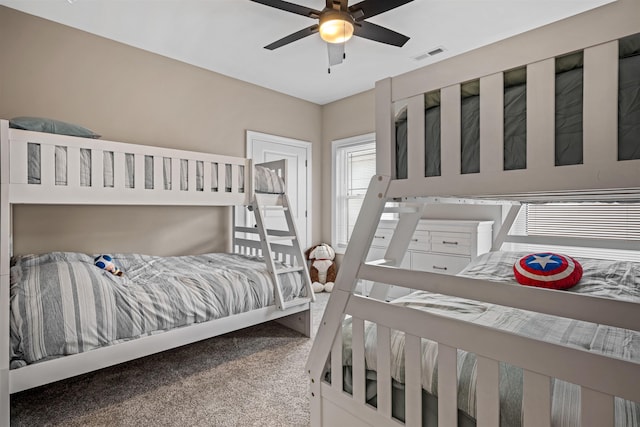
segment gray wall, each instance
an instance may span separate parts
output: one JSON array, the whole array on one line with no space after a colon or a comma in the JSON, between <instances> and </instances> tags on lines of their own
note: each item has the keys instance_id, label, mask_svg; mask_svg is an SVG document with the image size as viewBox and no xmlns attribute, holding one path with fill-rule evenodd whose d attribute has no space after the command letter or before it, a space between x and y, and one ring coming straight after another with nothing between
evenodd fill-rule
<instances>
[{"instance_id":1,"label":"gray wall","mask_svg":"<svg viewBox=\"0 0 640 427\"><path fill-rule=\"evenodd\" d=\"M221 75L0 6L0 51L4 53L0 65L0 117L9 118L22 115L41 116L77 123L100 133L105 139L245 157L245 130L252 130L313 142L313 208L320 206L322 185L321 164L322 107L318 105ZM229 242L230 208L171 207L161 208L137 207L17 206L14 210L14 248L16 254L57 250L96 252L135 251L154 254L183 254L225 250ZM321 237L321 223L318 219L312 226L313 241Z\"/></svg>"}]
</instances>

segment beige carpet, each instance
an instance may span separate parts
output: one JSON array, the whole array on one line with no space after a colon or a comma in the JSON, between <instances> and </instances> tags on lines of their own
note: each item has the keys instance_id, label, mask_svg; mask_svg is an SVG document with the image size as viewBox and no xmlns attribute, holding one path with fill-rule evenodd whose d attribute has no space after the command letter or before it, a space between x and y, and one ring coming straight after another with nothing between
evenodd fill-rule
<instances>
[{"instance_id":1,"label":"beige carpet","mask_svg":"<svg viewBox=\"0 0 640 427\"><path fill-rule=\"evenodd\" d=\"M229 426L308 426L310 422L308 390L308 379L303 369L313 341L274 322L270 322L84 375L13 395L11 399L11 426L18 426ZM314 305L314 335L329 295L322 292Z\"/></svg>"}]
</instances>

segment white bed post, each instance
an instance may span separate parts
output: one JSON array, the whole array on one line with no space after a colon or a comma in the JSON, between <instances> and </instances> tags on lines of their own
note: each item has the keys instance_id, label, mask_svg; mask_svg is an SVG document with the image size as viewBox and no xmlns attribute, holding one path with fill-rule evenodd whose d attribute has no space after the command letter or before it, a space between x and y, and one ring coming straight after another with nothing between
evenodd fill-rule
<instances>
[{"instance_id":1,"label":"white bed post","mask_svg":"<svg viewBox=\"0 0 640 427\"><path fill-rule=\"evenodd\" d=\"M386 194L390 180L388 176L377 175L372 178L366 194L347 249L336 280L335 285L322 318L321 325L314 341L306 367L307 372L310 376L311 384L310 388L311 418L313 427L322 425L322 414L321 385L323 370L337 333L341 328L346 306L356 287L357 277L360 266L364 263L386 202Z\"/></svg>"},{"instance_id":2,"label":"white bed post","mask_svg":"<svg viewBox=\"0 0 640 427\"><path fill-rule=\"evenodd\" d=\"M0 339L0 426L9 426L9 404L10 400L9 383L9 293L10 281L9 277L11 245L11 228L9 196L9 141L8 136L9 130L8 121L2 120L0 124L0 248L0 328L2 332Z\"/></svg>"}]
</instances>

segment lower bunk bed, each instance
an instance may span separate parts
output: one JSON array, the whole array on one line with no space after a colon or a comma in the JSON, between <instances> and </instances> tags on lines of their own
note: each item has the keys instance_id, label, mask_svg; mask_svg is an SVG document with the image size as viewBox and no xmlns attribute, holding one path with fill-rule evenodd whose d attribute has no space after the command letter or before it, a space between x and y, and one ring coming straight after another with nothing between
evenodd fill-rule
<instances>
[{"instance_id":1,"label":"lower bunk bed","mask_svg":"<svg viewBox=\"0 0 640 427\"><path fill-rule=\"evenodd\" d=\"M250 159L107 141L35 129L25 130L14 121L0 120L1 193L0 200L0 301L7 309L0 311L0 328L6 332L0 336L0 425L9 425L10 394L270 321L276 321L307 336L311 334L311 304L314 299L308 272L285 190L286 162L276 161L254 165ZM13 256L13 208L15 204L197 206L248 207L255 215L257 227L240 227L229 223L227 253L161 257L139 254L111 254L112 262L122 274L118 275L97 266L97 254L62 252ZM264 219L263 210L284 214L285 229L270 229Z\"/></svg>"},{"instance_id":2,"label":"lower bunk bed","mask_svg":"<svg viewBox=\"0 0 640 427\"><path fill-rule=\"evenodd\" d=\"M544 342L577 348L605 356L640 363L640 331L592 323L430 292L418 291L407 296L391 301L392 305L464 321ZM336 375L328 368L323 378L329 383L342 383L344 392L353 396L355 379L364 380L365 402L372 407L377 407L377 342L379 337L376 323L347 317L341 327L342 369ZM597 297L640 302L640 263L577 258L584 271L582 278L570 291ZM478 358L475 353L458 349L456 354L457 376L457 426L476 426L478 391ZM523 424L524 369L500 361L498 391L499 399L499 425L516 427ZM438 342L423 339L420 343L420 377L422 416L418 426L438 426ZM407 418L405 407L407 381L405 365L405 332L392 329L390 335L391 417L404 422ZM458 275L460 276L516 285L512 266L527 252L490 252L481 256ZM551 426L581 426L580 387L566 381L552 378L550 389L551 402L550 411ZM615 398L615 426L640 426L640 402ZM364 361L354 362L354 353L364 357ZM553 356L539 353L538 357L549 358ZM365 370L355 375L354 369Z\"/></svg>"}]
</instances>

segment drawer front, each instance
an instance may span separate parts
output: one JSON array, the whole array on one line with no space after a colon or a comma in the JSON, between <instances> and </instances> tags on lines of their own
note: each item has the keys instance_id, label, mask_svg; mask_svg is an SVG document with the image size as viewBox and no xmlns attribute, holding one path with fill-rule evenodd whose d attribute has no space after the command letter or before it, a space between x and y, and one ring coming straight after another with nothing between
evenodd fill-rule
<instances>
[{"instance_id":1,"label":"drawer front","mask_svg":"<svg viewBox=\"0 0 640 427\"><path fill-rule=\"evenodd\" d=\"M393 235L394 231L393 229L388 229L378 228L374 234L374 237L372 241L372 246L381 247L387 247Z\"/></svg>"},{"instance_id":2,"label":"drawer front","mask_svg":"<svg viewBox=\"0 0 640 427\"><path fill-rule=\"evenodd\" d=\"M423 231L419 230L414 232L414 234L411 239L408 248L409 250L430 251L431 249L430 239L430 235L428 231Z\"/></svg>"},{"instance_id":3,"label":"drawer front","mask_svg":"<svg viewBox=\"0 0 640 427\"><path fill-rule=\"evenodd\" d=\"M458 273L467 266L470 261L469 257L450 256L433 254L411 253L411 261L412 269L431 272L454 275Z\"/></svg>"},{"instance_id":4,"label":"drawer front","mask_svg":"<svg viewBox=\"0 0 640 427\"><path fill-rule=\"evenodd\" d=\"M431 232L431 250L434 252L446 253L464 255L471 255L471 237L469 233Z\"/></svg>"}]
</instances>

